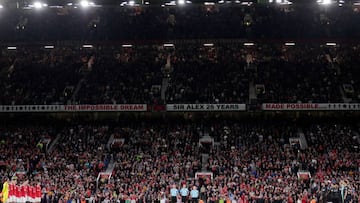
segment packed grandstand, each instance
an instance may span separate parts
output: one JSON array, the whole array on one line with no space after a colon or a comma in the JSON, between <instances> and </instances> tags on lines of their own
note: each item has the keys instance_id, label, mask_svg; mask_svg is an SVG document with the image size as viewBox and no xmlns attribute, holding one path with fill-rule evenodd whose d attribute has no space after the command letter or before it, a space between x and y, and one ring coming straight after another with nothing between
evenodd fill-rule
<instances>
[{"instance_id":1,"label":"packed grandstand","mask_svg":"<svg viewBox=\"0 0 360 203\"><path fill-rule=\"evenodd\" d=\"M0 1L0 155L1 203L113 203L189 203L360 203L360 70L360 1L309 1L305 2L279 1L228 1L208 2L174 1L169 2L135 1L97 1Z\"/></svg>"}]
</instances>

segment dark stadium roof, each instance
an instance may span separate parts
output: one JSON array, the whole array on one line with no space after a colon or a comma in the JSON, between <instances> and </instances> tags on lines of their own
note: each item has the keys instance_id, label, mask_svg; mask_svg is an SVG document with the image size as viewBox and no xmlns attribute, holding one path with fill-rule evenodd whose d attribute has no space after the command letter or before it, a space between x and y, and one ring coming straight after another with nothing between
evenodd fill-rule
<instances>
[{"instance_id":1,"label":"dark stadium roof","mask_svg":"<svg viewBox=\"0 0 360 203\"><path fill-rule=\"evenodd\" d=\"M0 0L0 4L4 6L4 7L19 8L26 6L35 2L40 2L48 4L50 6L64 6L70 3L74 4L78 4L83 0ZM286 2L288 1L294 4L310 4L308 5L316 4L317 1L331 1L335 3L341 3L348 4L359 3L360 0L272 0L275 5L276 2ZM107 6L119 6L122 2L131 0L89 0L87 1L92 2L98 5ZM143 4L147 2L151 5L160 5L173 0L133 0L138 4ZM257 3L269 3L270 0L227 0L222 2L231 3L229 2L236 3L248 2ZM191 0L191 3L196 4L202 4L205 2L209 2L218 3L222 1L219 0Z\"/></svg>"}]
</instances>

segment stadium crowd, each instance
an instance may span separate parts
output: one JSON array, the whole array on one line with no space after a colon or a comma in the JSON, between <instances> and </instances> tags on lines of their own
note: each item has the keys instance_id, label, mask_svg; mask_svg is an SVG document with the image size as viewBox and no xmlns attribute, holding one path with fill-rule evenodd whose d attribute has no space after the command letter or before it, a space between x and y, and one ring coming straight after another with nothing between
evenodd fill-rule
<instances>
[{"instance_id":1,"label":"stadium crowd","mask_svg":"<svg viewBox=\"0 0 360 203\"><path fill-rule=\"evenodd\" d=\"M325 8L312 5L238 5L224 3L215 5L153 6L98 7L84 10L65 7L47 8L37 13L30 9L2 9L0 15L0 38L6 43L17 42L16 49L0 50L0 105L41 104L140 104L201 103L266 103L295 103L302 102L325 103L360 102L359 46L348 43L326 46L310 39L356 39L360 35L359 8L347 5L343 7L329 6ZM356 120L351 124L324 122L312 125L280 121L252 123L223 118L211 120L204 117L198 120L192 118L185 122L164 120L142 121L111 124L76 124L37 126L6 125L6 118L0 129L0 179L15 184L41 185L41 203L96 203L100 202L151 203L155 202L258 203L328 203L360 203L360 128ZM52 49L40 49L29 46L22 47L20 42L61 41ZM286 46L273 38L286 39L307 39L292 46ZM87 48L77 43L94 42ZM125 41L134 44L121 47ZM158 41L175 44L160 45ZM121 44L111 42L120 40Z\"/></svg>"},{"instance_id":2,"label":"stadium crowd","mask_svg":"<svg viewBox=\"0 0 360 203\"><path fill-rule=\"evenodd\" d=\"M30 128L16 128L7 131L3 128L1 135L1 145L5 146L15 142L18 154L2 149L2 161L6 163L2 165L1 174L3 178L11 176L16 177L19 171L26 171L26 175L17 177L18 184L25 180L31 184L40 183L43 191L42 202L68 202L80 200L91 202L121 202L126 200L140 202L172 201L171 189L175 187L179 190L184 186L190 190L196 186L198 193L197 197L205 202L229 201L234 202L308 202L312 201L321 202L359 202L359 186L360 164L358 136L359 129L355 126L339 124L322 124L302 127L307 142L307 146L292 143L289 138L299 138L299 127L295 125L275 124L241 124L231 121L202 125L198 123L170 124L143 124L132 127L118 127L81 125L58 128L41 128L37 130ZM54 140L58 136L60 137L49 152L36 144L44 135ZM125 140L122 145L108 149L107 144L112 134ZM211 136L215 142L213 146L202 148L199 144L199 139L204 136ZM106 177L96 180L99 173L106 171L111 162L114 166L111 178ZM207 176L195 178L196 172L213 172L213 177ZM297 172L309 172L310 176L301 176ZM182 192L174 200L180 203ZM207 154L207 160L202 158L203 154ZM191 200L189 193L185 193L188 199ZM16 139L22 140L17 145Z\"/></svg>"},{"instance_id":3,"label":"stadium crowd","mask_svg":"<svg viewBox=\"0 0 360 203\"><path fill-rule=\"evenodd\" d=\"M285 46L279 43L271 44L257 44L253 46L244 46L242 42L222 43L207 46L196 43L185 43L166 48L161 45L142 45L131 47L122 47L108 46L91 49L59 48L52 50L35 50L28 48L3 52L1 59L1 84L0 89L3 93L0 97L0 104L6 105L33 104L115 104L138 103L152 104L175 103L250 103L250 90L252 86L256 88L256 98L258 103L266 102L285 103L309 102L318 103L355 102L359 101L359 72L357 68L360 47L349 44L334 46L319 46L315 44L301 44L294 46ZM165 91L164 97L160 96L162 91Z\"/></svg>"}]
</instances>

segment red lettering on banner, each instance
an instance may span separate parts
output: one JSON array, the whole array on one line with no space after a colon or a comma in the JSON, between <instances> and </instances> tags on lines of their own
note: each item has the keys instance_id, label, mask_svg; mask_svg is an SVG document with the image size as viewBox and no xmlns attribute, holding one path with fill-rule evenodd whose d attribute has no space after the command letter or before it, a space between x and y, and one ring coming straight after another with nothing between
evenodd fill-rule
<instances>
[{"instance_id":1,"label":"red lettering on banner","mask_svg":"<svg viewBox=\"0 0 360 203\"><path fill-rule=\"evenodd\" d=\"M64 108L65 111L72 111L76 110L76 105L65 105Z\"/></svg>"},{"instance_id":2,"label":"red lettering on banner","mask_svg":"<svg viewBox=\"0 0 360 203\"><path fill-rule=\"evenodd\" d=\"M123 105L119 107L121 108L119 109L124 110L145 110L144 107L144 105Z\"/></svg>"},{"instance_id":3,"label":"red lettering on banner","mask_svg":"<svg viewBox=\"0 0 360 203\"><path fill-rule=\"evenodd\" d=\"M292 104L287 104L286 107L286 109L318 109L319 107L319 105L318 104L306 103L290 103Z\"/></svg>"},{"instance_id":4,"label":"red lettering on banner","mask_svg":"<svg viewBox=\"0 0 360 203\"><path fill-rule=\"evenodd\" d=\"M64 105L63 108L64 111L144 111L148 110L146 108L147 106L143 104L119 104L115 105L107 104L100 104L96 105Z\"/></svg>"}]
</instances>

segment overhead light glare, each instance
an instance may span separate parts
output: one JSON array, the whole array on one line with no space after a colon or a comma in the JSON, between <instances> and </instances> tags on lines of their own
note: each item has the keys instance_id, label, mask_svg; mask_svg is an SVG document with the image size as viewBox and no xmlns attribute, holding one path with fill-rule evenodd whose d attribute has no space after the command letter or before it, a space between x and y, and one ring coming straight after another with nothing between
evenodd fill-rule
<instances>
[{"instance_id":1,"label":"overhead light glare","mask_svg":"<svg viewBox=\"0 0 360 203\"><path fill-rule=\"evenodd\" d=\"M176 6L176 2L174 1L169 2L165 3L166 6Z\"/></svg>"},{"instance_id":2,"label":"overhead light glare","mask_svg":"<svg viewBox=\"0 0 360 203\"><path fill-rule=\"evenodd\" d=\"M52 45L47 45L43 47L46 49L53 49L55 47Z\"/></svg>"},{"instance_id":3,"label":"overhead light glare","mask_svg":"<svg viewBox=\"0 0 360 203\"><path fill-rule=\"evenodd\" d=\"M337 44L333 42L329 42L325 44L328 46L336 46Z\"/></svg>"},{"instance_id":4,"label":"overhead light glare","mask_svg":"<svg viewBox=\"0 0 360 203\"><path fill-rule=\"evenodd\" d=\"M212 43L206 43L202 45L206 47L211 47L215 45Z\"/></svg>"},{"instance_id":5,"label":"overhead light glare","mask_svg":"<svg viewBox=\"0 0 360 203\"><path fill-rule=\"evenodd\" d=\"M246 42L248 43L244 43L244 46L254 46L254 43L252 43Z\"/></svg>"},{"instance_id":6,"label":"overhead light glare","mask_svg":"<svg viewBox=\"0 0 360 203\"><path fill-rule=\"evenodd\" d=\"M293 42L286 42L285 45L288 46L295 46L295 43Z\"/></svg>"},{"instance_id":7,"label":"overhead light glare","mask_svg":"<svg viewBox=\"0 0 360 203\"><path fill-rule=\"evenodd\" d=\"M252 2L248 2L244 1L246 2L241 2L241 5L245 5L250 6L254 3Z\"/></svg>"},{"instance_id":8,"label":"overhead light glare","mask_svg":"<svg viewBox=\"0 0 360 203\"><path fill-rule=\"evenodd\" d=\"M39 1L34 2L33 4L29 5L28 9L29 8L31 8L40 9L44 7L47 7L48 5Z\"/></svg>"},{"instance_id":9,"label":"overhead light glare","mask_svg":"<svg viewBox=\"0 0 360 203\"><path fill-rule=\"evenodd\" d=\"M135 5L135 1L134 0L130 0L129 3L130 6L134 6Z\"/></svg>"},{"instance_id":10,"label":"overhead light glare","mask_svg":"<svg viewBox=\"0 0 360 203\"><path fill-rule=\"evenodd\" d=\"M168 44L165 44L162 46L167 47L174 47L174 44L170 43L166 43Z\"/></svg>"},{"instance_id":11,"label":"overhead light glare","mask_svg":"<svg viewBox=\"0 0 360 203\"><path fill-rule=\"evenodd\" d=\"M90 3L86 0L82 0L80 3L81 6L85 8L90 6Z\"/></svg>"},{"instance_id":12,"label":"overhead light glare","mask_svg":"<svg viewBox=\"0 0 360 203\"><path fill-rule=\"evenodd\" d=\"M84 47L82 48L93 48L93 45L88 44L86 44L82 46Z\"/></svg>"},{"instance_id":13,"label":"overhead light glare","mask_svg":"<svg viewBox=\"0 0 360 203\"><path fill-rule=\"evenodd\" d=\"M317 0L317 3L321 5L327 5L332 4L332 0Z\"/></svg>"}]
</instances>

